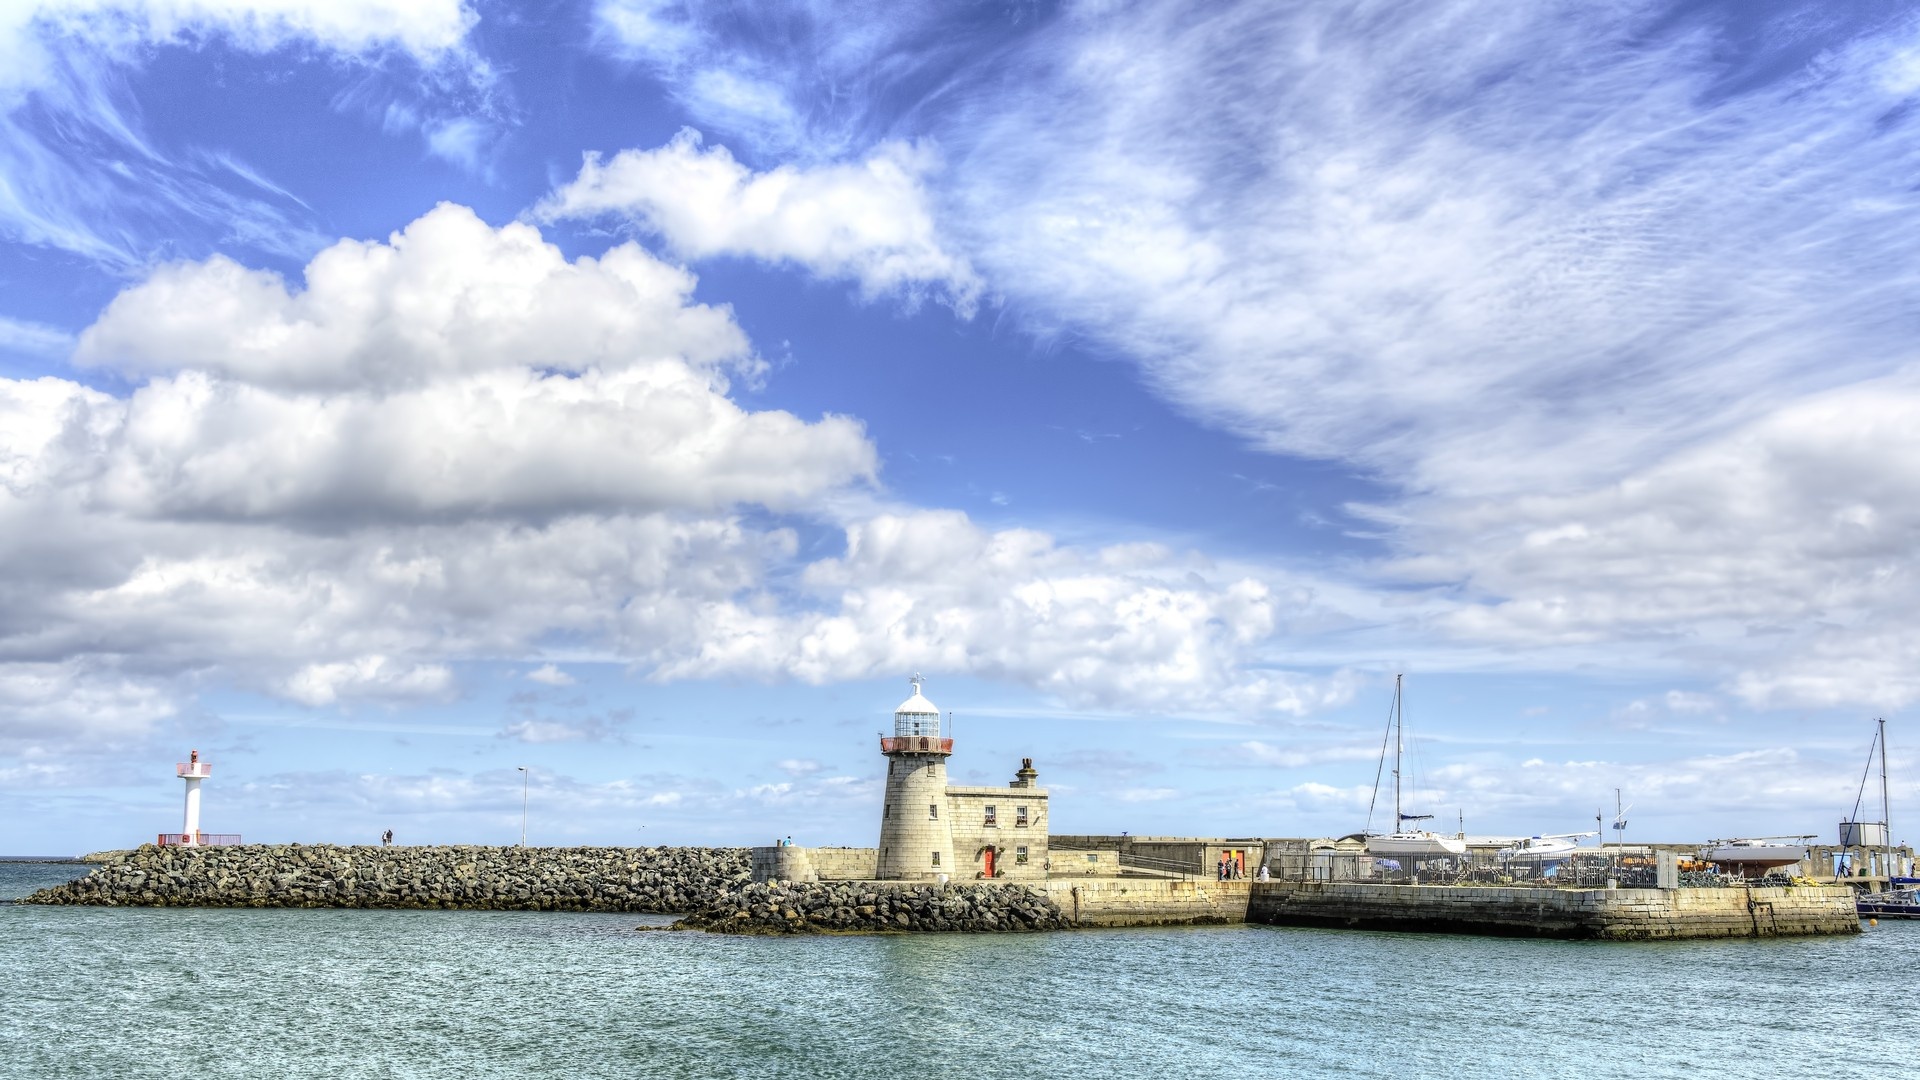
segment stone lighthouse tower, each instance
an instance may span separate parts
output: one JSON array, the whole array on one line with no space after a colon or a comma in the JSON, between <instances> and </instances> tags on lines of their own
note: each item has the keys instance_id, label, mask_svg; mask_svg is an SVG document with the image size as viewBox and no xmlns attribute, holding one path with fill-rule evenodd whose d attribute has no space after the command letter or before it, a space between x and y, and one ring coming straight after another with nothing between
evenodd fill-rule
<instances>
[{"instance_id":1,"label":"stone lighthouse tower","mask_svg":"<svg viewBox=\"0 0 1920 1080\"><path fill-rule=\"evenodd\" d=\"M954 871L953 841L948 807L946 763L953 750L953 739L942 737L940 711L921 694L921 677L917 674L912 678L913 694L894 711L894 736L881 738L881 749L888 763L876 876L881 880L939 881Z\"/></svg>"}]
</instances>

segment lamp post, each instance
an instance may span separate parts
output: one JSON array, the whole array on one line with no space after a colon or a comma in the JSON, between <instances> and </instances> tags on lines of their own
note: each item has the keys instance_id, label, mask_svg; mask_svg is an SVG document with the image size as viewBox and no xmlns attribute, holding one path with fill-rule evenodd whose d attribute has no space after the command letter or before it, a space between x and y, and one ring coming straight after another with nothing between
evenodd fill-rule
<instances>
[{"instance_id":1,"label":"lamp post","mask_svg":"<svg viewBox=\"0 0 1920 1080\"><path fill-rule=\"evenodd\" d=\"M527 817L527 801L528 781L531 776L526 766L518 766L517 770L523 773L523 808L522 831L520 845L523 849L526 845Z\"/></svg>"}]
</instances>

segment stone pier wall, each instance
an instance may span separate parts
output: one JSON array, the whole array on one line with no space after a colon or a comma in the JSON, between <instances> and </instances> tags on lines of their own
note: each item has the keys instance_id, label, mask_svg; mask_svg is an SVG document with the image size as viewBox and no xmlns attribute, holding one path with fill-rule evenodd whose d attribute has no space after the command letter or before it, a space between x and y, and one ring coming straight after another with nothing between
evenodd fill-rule
<instances>
[{"instance_id":1,"label":"stone pier wall","mask_svg":"<svg viewBox=\"0 0 1920 1080\"><path fill-rule=\"evenodd\" d=\"M1144 878L1083 878L1051 880L1037 884L1071 923L1086 926L1217 925L1247 922L1251 882L1202 880L1185 881Z\"/></svg>"},{"instance_id":2,"label":"stone pier wall","mask_svg":"<svg viewBox=\"0 0 1920 1080\"><path fill-rule=\"evenodd\" d=\"M419 908L679 913L697 909L726 888L749 881L747 849L666 848L371 847L297 844L194 848L143 848L118 855L85 878L33 894L21 903L139 906Z\"/></svg>"},{"instance_id":3,"label":"stone pier wall","mask_svg":"<svg viewBox=\"0 0 1920 1080\"><path fill-rule=\"evenodd\" d=\"M1858 933L1853 891L1843 887L1714 888L1587 890L1388 885L1380 883L1254 883L1248 911L1248 921L1278 925L1605 940L1634 940Z\"/></svg>"}]
</instances>

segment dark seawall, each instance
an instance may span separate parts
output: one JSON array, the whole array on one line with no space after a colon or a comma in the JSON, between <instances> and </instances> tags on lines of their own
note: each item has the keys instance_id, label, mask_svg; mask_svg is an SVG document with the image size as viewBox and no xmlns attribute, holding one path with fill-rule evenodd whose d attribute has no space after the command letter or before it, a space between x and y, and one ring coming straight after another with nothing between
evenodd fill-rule
<instances>
[{"instance_id":1,"label":"dark seawall","mask_svg":"<svg viewBox=\"0 0 1920 1080\"><path fill-rule=\"evenodd\" d=\"M29 895L19 903L121 906L158 906L524 910L678 913L697 910L715 901L724 890L750 882L749 856L746 848L536 848L461 846L382 847L291 844L192 848L145 847L118 855L86 877Z\"/></svg>"}]
</instances>

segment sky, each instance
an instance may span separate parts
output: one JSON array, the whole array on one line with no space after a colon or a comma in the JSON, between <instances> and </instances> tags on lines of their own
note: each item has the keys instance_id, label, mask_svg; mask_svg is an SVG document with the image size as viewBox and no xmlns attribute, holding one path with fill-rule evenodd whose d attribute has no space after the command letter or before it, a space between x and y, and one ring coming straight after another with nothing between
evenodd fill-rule
<instances>
[{"instance_id":1,"label":"sky","mask_svg":"<svg viewBox=\"0 0 1920 1080\"><path fill-rule=\"evenodd\" d=\"M953 724L955 782L1001 783L1034 757L1058 833L1338 836L1387 823L1374 791L1396 675L1404 675L1409 809L1477 835L1589 831L1624 807L1626 841L1831 833L1855 812L1876 718L1887 718L1895 839L1920 810L1920 281L1920 9L1906 3L1633 2L1566 8L1489 1L676 4L638 0L0 0L0 808L15 824L0 854L60 854L128 846L181 827L176 763L196 748L212 763L201 827L262 842L514 843L553 844L872 844L884 771L876 742L916 671Z\"/></svg>"}]
</instances>

